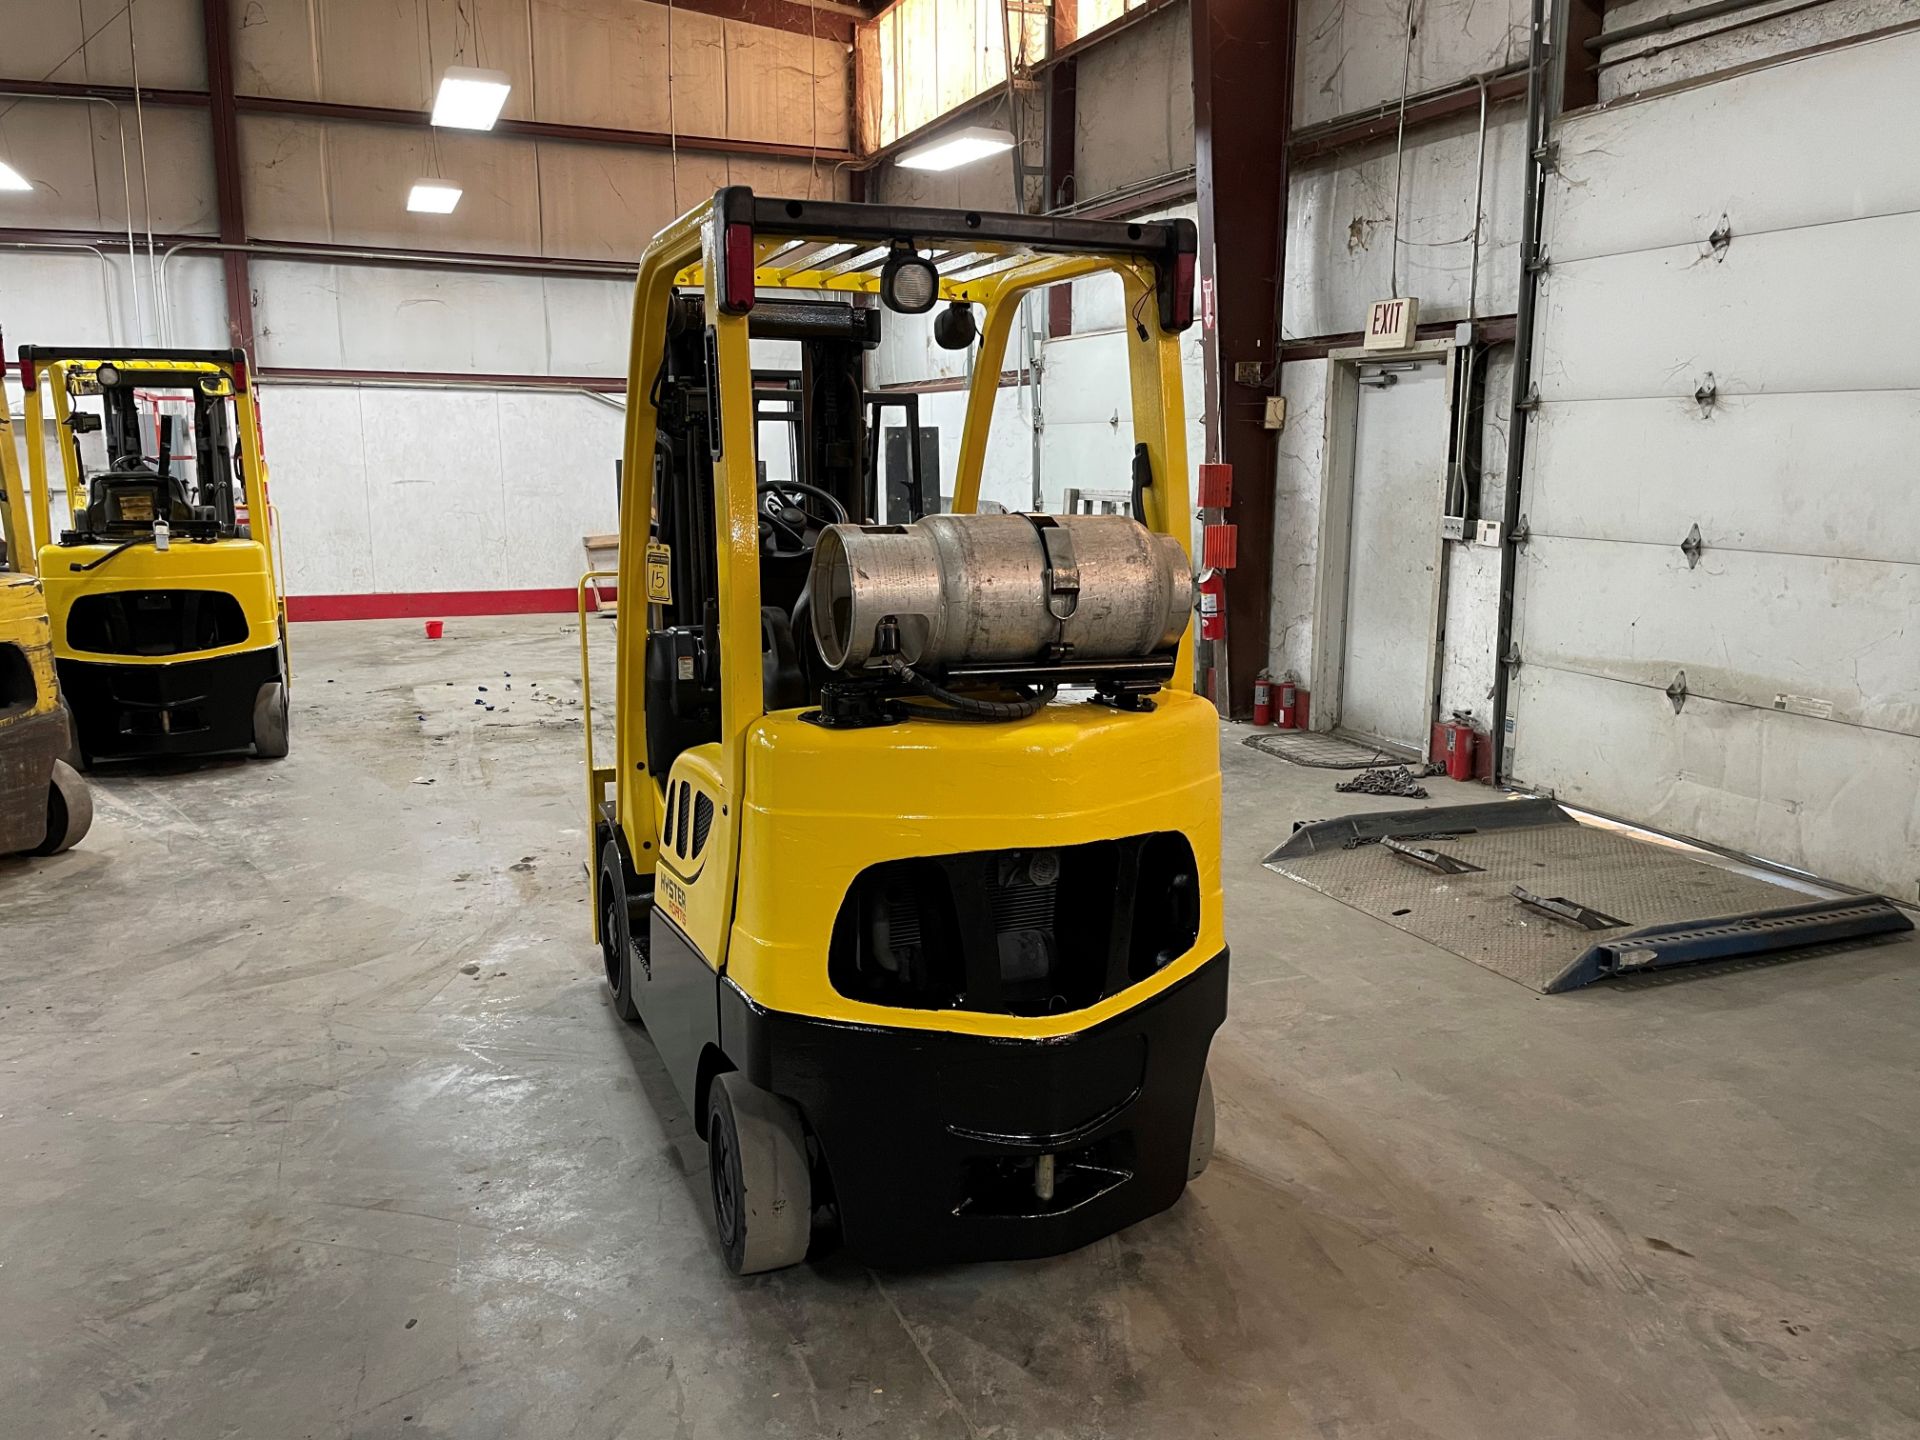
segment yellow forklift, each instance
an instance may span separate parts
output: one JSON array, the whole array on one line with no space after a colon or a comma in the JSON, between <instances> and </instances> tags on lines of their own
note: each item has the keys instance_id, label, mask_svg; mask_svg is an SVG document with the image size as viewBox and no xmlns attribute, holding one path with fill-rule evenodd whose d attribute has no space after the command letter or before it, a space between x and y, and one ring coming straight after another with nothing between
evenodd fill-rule
<instances>
[{"instance_id":1,"label":"yellow forklift","mask_svg":"<svg viewBox=\"0 0 1920 1440\"><path fill-rule=\"evenodd\" d=\"M7 399L0 391L0 854L28 853L42 856L62 853L84 837L92 822L91 792L70 762L72 743L68 717L57 687L47 606L37 580L22 568L22 538L29 533L25 498Z\"/></svg>"},{"instance_id":2,"label":"yellow forklift","mask_svg":"<svg viewBox=\"0 0 1920 1440\"><path fill-rule=\"evenodd\" d=\"M768 198L731 186L658 233L643 255L633 311L621 515L615 733L607 764L595 753L588 688L587 762L594 914L614 1010L644 1025L707 1145L716 1238L736 1274L803 1260L818 1228L876 1265L1041 1256L1070 1250L1168 1208L1209 1160L1214 1136L1207 1054L1226 1007L1217 714L1191 687L1189 511L1178 334L1192 324L1195 235L1190 222L1128 223ZM1133 517L974 514L1002 361L1023 295L1099 273L1117 275L1126 293L1134 434ZM861 399L864 358L891 317L939 308L935 338L956 350L979 338L951 513L878 520ZM801 434L791 478L760 470L749 339L799 342Z\"/></svg>"},{"instance_id":3,"label":"yellow forklift","mask_svg":"<svg viewBox=\"0 0 1920 1440\"><path fill-rule=\"evenodd\" d=\"M247 750L263 758L283 757L289 746L288 660L284 608L273 552L273 516L244 352L25 346L18 352L26 402L29 467L38 568L48 601L58 675L74 718L81 761L206 754ZM51 413L69 523L57 532L42 417Z\"/></svg>"}]
</instances>

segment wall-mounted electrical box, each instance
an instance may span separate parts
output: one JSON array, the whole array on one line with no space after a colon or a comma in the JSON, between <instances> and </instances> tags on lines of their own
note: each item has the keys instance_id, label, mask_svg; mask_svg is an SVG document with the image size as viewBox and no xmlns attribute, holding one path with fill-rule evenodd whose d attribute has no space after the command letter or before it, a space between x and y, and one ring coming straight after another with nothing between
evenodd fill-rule
<instances>
[{"instance_id":1,"label":"wall-mounted electrical box","mask_svg":"<svg viewBox=\"0 0 1920 1440\"><path fill-rule=\"evenodd\" d=\"M1501 543L1502 528L1500 521L1480 520L1477 524L1477 532L1476 539L1478 544L1489 547L1498 547Z\"/></svg>"},{"instance_id":2,"label":"wall-mounted electrical box","mask_svg":"<svg viewBox=\"0 0 1920 1440\"><path fill-rule=\"evenodd\" d=\"M1265 399L1264 429L1278 431L1284 427L1286 412L1286 399L1282 396L1270 396Z\"/></svg>"},{"instance_id":3,"label":"wall-mounted electrical box","mask_svg":"<svg viewBox=\"0 0 1920 1440\"><path fill-rule=\"evenodd\" d=\"M1466 535L1466 522L1464 517L1456 515L1444 515L1442 522L1443 539L1451 541L1463 540Z\"/></svg>"}]
</instances>

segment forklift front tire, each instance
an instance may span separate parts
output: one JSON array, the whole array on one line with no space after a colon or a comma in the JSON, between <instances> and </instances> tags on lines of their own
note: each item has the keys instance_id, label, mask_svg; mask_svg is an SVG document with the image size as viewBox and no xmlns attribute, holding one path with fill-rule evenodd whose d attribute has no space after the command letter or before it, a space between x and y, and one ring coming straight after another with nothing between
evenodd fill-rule
<instances>
[{"instance_id":1,"label":"forklift front tire","mask_svg":"<svg viewBox=\"0 0 1920 1440\"><path fill-rule=\"evenodd\" d=\"M48 824L44 840L32 853L39 856L50 856L64 852L80 841L90 829L93 816L91 793L86 781L64 760L56 759L53 763L47 805Z\"/></svg>"},{"instance_id":2,"label":"forklift front tire","mask_svg":"<svg viewBox=\"0 0 1920 1440\"><path fill-rule=\"evenodd\" d=\"M1209 1070L1203 1070L1203 1076L1198 1096L1190 1145L1188 1181L1196 1179L1208 1168L1213 1154L1215 1138L1215 1105Z\"/></svg>"},{"instance_id":3,"label":"forklift front tire","mask_svg":"<svg viewBox=\"0 0 1920 1440\"><path fill-rule=\"evenodd\" d=\"M262 685L257 693L253 713L253 732L256 755L263 759L285 758L289 751L289 704L285 682L273 681Z\"/></svg>"},{"instance_id":4,"label":"forklift front tire","mask_svg":"<svg viewBox=\"0 0 1920 1440\"><path fill-rule=\"evenodd\" d=\"M812 1220L811 1184L804 1130L798 1111L790 1103L749 1083L738 1071L716 1075L709 1090L707 1128L710 1179L716 1228L727 1267L735 1276L759 1273L797 1264L807 1256Z\"/></svg>"},{"instance_id":5,"label":"forklift front tire","mask_svg":"<svg viewBox=\"0 0 1920 1440\"><path fill-rule=\"evenodd\" d=\"M642 1018L634 996L633 969L635 954L632 934L631 911L625 891L624 868L617 844L610 838L602 849L599 882L599 923L603 957L612 1006L617 1016L626 1023L640 1023Z\"/></svg>"}]
</instances>

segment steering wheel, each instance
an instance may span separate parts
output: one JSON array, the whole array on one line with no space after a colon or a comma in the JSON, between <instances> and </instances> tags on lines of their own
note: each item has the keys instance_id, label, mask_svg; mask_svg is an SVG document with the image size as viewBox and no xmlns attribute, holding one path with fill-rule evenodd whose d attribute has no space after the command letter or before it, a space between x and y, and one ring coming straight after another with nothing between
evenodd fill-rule
<instances>
[{"instance_id":1,"label":"steering wheel","mask_svg":"<svg viewBox=\"0 0 1920 1440\"><path fill-rule=\"evenodd\" d=\"M758 483L756 490L758 500L760 548L763 557L784 559L803 558L811 553L824 526L808 510L804 501L810 498L821 502L833 516L831 523L847 523L850 516L841 501L830 492L820 487L797 481L778 481Z\"/></svg>"}]
</instances>

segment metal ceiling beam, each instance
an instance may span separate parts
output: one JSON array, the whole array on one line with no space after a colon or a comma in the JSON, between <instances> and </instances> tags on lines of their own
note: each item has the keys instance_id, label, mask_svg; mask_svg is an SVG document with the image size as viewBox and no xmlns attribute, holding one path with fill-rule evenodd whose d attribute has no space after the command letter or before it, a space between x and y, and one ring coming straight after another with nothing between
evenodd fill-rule
<instances>
[{"instance_id":1,"label":"metal ceiling beam","mask_svg":"<svg viewBox=\"0 0 1920 1440\"><path fill-rule=\"evenodd\" d=\"M1268 656L1276 468L1274 434L1264 428L1265 399L1278 390L1281 297L1285 270L1285 225L1293 79L1294 0L1191 0L1200 272L1211 289L1212 327L1203 330L1208 456L1233 466L1232 503L1225 518L1238 527L1238 565L1226 579L1228 694L1215 697L1235 717L1251 713L1253 680ZM1258 380L1240 384L1234 374L1238 365L1253 365Z\"/></svg>"},{"instance_id":2,"label":"metal ceiling beam","mask_svg":"<svg viewBox=\"0 0 1920 1440\"><path fill-rule=\"evenodd\" d=\"M1393 137L1401 124L1397 101L1357 118L1349 117L1295 132L1289 144L1290 159L1297 164L1353 146ZM1478 84L1471 81L1440 92L1410 100L1405 111L1405 129L1410 133L1423 126L1477 110L1480 102ZM1487 100L1490 105L1524 98L1526 91L1526 69L1523 65L1487 78Z\"/></svg>"},{"instance_id":3,"label":"metal ceiling beam","mask_svg":"<svg viewBox=\"0 0 1920 1440\"><path fill-rule=\"evenodd\" d=\"M775 142L502 118L489 133L527 139L780 158L811 159L834 164L852 163L856 158L852 151ZM317 119L334 119L417 128L430 127L430 112L396 108L234 93L232 103L238 114L275 114ZM131 104L134 92L130 87L0 78L0 93L53 98L93 98ZM214 104L211 92L141 88L142 103L204 109Z\"/></svg>"}]
</instances>

